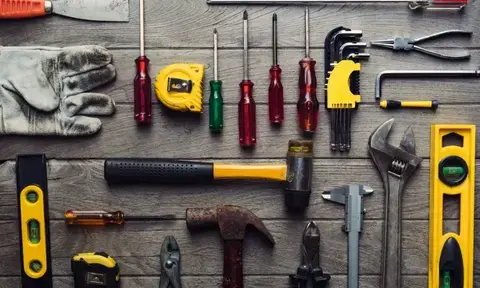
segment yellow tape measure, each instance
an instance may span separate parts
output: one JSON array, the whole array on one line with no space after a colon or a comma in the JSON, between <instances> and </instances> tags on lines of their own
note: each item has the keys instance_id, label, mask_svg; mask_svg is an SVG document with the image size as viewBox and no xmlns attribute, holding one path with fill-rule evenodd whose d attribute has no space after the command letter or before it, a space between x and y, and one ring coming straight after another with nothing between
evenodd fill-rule
<instances>
[{"instance_id":1,"label":"yellow tape measure","mask_svg":"<svg viewBox=\"0 0 480 288\"><path fill-rule=\"evenodd\" d=\"M193 64L183 63L181 64L173 64L166 67L157 75L154 85L157 97L165 106L176 111L202 113L203 93L204 64Z\"/></svg>"}]
</instances>

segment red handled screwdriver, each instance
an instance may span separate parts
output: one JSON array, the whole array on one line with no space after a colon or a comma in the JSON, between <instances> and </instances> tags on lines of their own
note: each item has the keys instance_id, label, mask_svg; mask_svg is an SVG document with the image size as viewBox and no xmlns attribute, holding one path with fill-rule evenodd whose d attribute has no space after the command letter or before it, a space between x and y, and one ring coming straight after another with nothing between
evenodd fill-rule
<instances>
[{"instance_id":1,"label":"red handled screwdriver","mask_svg":"<svg viewBox=\"0 0 480 288\"><path fill-rule=\"evenodd\" d=\"M284 95L283 86L281 82L281 74L282 70L278 64L278 57L277 34L277 16L275 12L273 15L272 41L273 53L273 64L270 70L270 81L268 102L269 104L269 119L272 124L281 124L284 120L284 101L283 97Z\"/></svg>"},{"instance_id":2,"label":"red handled screwdriver","mask_svg":"<svg viewBox=\"0 0 480 288\"><path fill-rule=\"evenodd\" d=\"M243 15L244 31L244 39L243 62L243 80L240 84L240 100L238 108L239 122L239 142L242 147L254 147L256 143L256 108L253 96L253 82L249 80L248 65L248 14L246 10Z\"/></svg>"},{"instance_id":3,"label":"red handled screwdriver","mask_svg":"<svg viewBox=\"0 0 480 288\"><path fill-rule=\"evenodd\" d=\"M305 58L300 61L299 92L299 98L297 104L298 119L300 128L306 135L312 135L316 130L318 123L319 103L316 95L317 83L315 68L316 61L312 58L310 58L309 35L309 10L306 6L305 13Z\"/></svg>"},{"instance_id":4,"label":"red handled screwdriver","mask_svg":"<svg viewBox=\"0 0 480 288\"><path fill-rule=\"evenodd\" d=\"M134 118L138 124L142 125L151 123L152 104L151 101L151 79L148 73L149 59L145 56L144 41L144 0L140 0L140 56L135 60L136 66L136 75L134 81Z\"/></svg>"}]
</instances>

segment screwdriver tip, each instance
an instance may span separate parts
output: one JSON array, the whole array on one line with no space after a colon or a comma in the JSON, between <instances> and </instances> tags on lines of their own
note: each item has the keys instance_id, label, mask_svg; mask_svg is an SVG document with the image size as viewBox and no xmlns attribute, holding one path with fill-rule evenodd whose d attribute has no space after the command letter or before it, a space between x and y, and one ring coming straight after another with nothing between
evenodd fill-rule
<instances>
[{"instance_id":1,"label":"screwdriver tip","mask_svg":"<svg viewBox=\"0 0 480 288\"><path fill-rule=\"evenodd\" d=\"M273 20L276 21L277 21L277 15L275 12L273 15Z\"/></svg>"},{"instance_id":2,"label":"screwdriver tip","mask_svg":"<svg viewBox=\"0 0 480 288\"><path fill-rule=\"evenodd\" d=\"M246 20L248 20L248 13L245 9L243 16L243 19Z\"/></svg>"},{"instance_id":3,"label":"screwdriver tip","mask_svg":"<svg viewBox=\"0 0 480 288\"><path fill-rule=\"evenodd\" d=\"M213 33L216 34L217 34L217 30L218 29L214 28Z\"/></svg>"}]
</instances>

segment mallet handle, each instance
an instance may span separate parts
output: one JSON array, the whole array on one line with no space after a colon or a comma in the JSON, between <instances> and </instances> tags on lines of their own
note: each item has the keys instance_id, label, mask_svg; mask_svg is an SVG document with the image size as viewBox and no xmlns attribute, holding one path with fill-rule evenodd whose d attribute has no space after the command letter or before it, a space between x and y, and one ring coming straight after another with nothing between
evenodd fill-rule
<instances>
[{"instance_id":1,"label":"mallet handle","mask_svg":"<svg viewBox=\"0 0 480 288\"><path fill-rule=\"evenodd\" d=\"M243 288L243 259L242 255L243 249L243 240L225 240L224 243L224 255L223 288Z\"/></svg>"},{"instance_id":2,"label":"mallet handle","mask_svg":"<svg viewBox=\"0 0 480 288\"><path fill-rule=\"evenodd\" d=\"M215 179L259 179L277 181L286 181L287 168L286 164L238 164L208 163L148 158L121 158L119 159L109 159L105 161L104 170L104 176L108 183L143 183L174 184L207 183Z\"/></svg>"},{"instance_id":3,"label":"mallet handle","mask_svg":"<svg viewBox=\"0 0 480 288\"><path fill-rule=\"evenodd\" d=\"M169 184L179 184L206 183L213 181L213 163L208 163L181 161L177 161L164 159L144 158L121 158L117 159L109 159L105 161L104 168L104 178L109 183L146 183Z\"/></svg>"}]
</instances>

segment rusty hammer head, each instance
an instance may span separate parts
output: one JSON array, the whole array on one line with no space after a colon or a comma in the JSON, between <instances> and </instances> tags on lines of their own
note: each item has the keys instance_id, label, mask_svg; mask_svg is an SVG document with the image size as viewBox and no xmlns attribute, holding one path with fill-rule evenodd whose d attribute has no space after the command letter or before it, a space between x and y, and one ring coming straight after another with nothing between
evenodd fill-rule
<instances>
[{"instance_id":1,"label":"rusty hammer head","mask_svg":"<svg viewBox=\"0 0 480 288\"><path fill-rule=\"evenodd\" d=\"M186 221L188 229L200 229L212 227L219 227L221 235L224 240L243 240L245 235L246 226L253 226L265 236L273 246L275 243L273 237L259 218L250 211L240 206L228 205L220 205L214 208L190 208L186 210Z\"/></svg>"},{"instance_id":2,"label":"rusty hammer head","mask_svg":"<svg viewBox=\"0 0 480 288\"><path fill-rule=\"evenodd\" d=\"M290 211L302 211L308 208L311 190L313 167L313 141L309 140L290 140L287 155L287 167L285 193L285 204Z\"/></svg>"}]
</instances>

